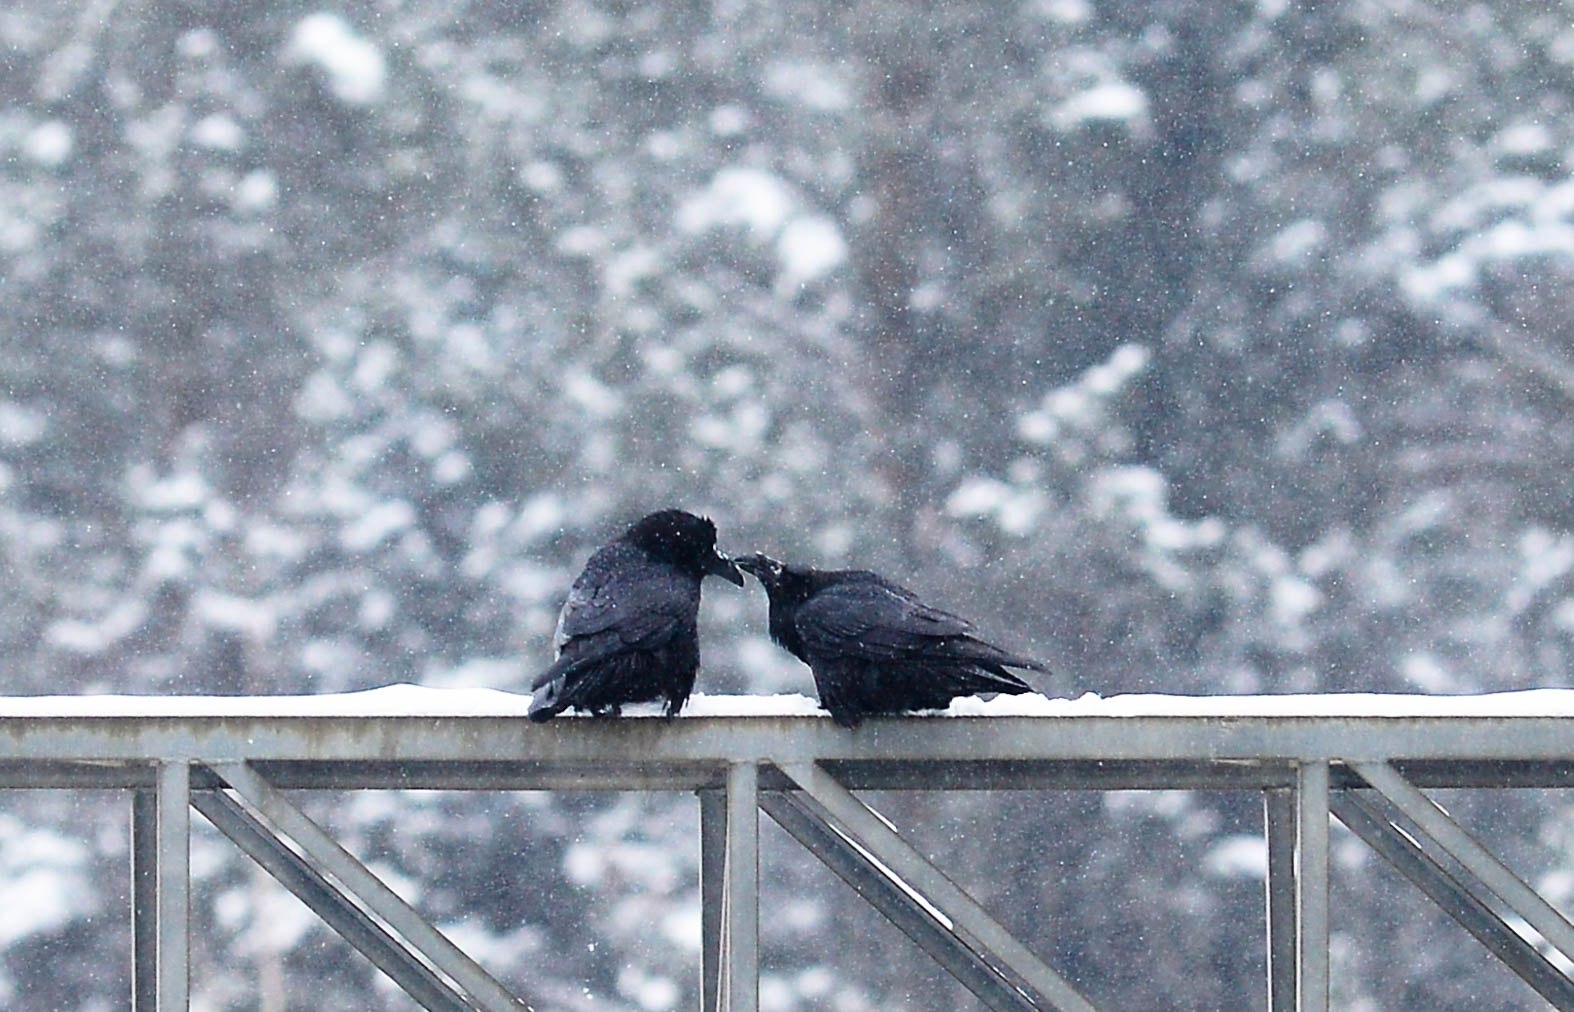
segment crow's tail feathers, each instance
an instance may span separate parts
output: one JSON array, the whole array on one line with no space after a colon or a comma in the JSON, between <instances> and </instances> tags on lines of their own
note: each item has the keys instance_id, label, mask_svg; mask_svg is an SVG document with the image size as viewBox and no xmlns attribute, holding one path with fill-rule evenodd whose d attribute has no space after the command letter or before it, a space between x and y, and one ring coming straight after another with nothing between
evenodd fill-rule
<instances>
[{"instance_id":1,"label":"crow's tail feathers","mask_svg":"<svg viewBox=\"0 0 1574 1012\"><path fill-rule=\"evenodd\" d=\"M554 663L537 675L532 681L529 686L532 691L540 689L554 682L563 683L577 662L576 658L566 654L559 654Z\"/></svg>"},{"instance_id":2,"label":"crow's tail feathers","mask_svg":"<svg viewBox=\"0 0 1574 1012\"><path fill-rule=\"evenodd\" d=\"M991 693L1018 694L1036 691L1034 686L1000 664L986 662L980 664L960 678L957 686L958 694Z\"/></svg>"},{"instance_id":3,"label":"crow's tail feathers","mask_svg":"<svg viewBox=\"0 0 1574 1012\"><path fill-rule=\"evenodd\" d=\"M1048 665L1035 659L1011 653L984 641L971 637L966 637L958 641L953 641L952 647L957 657L971 662L999 677L1026 686L1016 691L1029 691L1032 686L1027 686L1016 675L1004 669L1013 668L1035 672L1047 676L1054 675ZM1005 688L992 691L1010 691Z\"/></svg>"},{"instance_id":4,"label":"crow's tail feathers","mask_svg":"<svg viewBox=\"0 0 1574 1012\"><path fill-rule=\"evenodd\" d=\"M527 712L529 719L537 723L549 720L570 706L571 702L563 696L564 680L559 678L550 681L537 688Z\"/></svg>"},{"instance_id":5,"label":"crow's tail feathers","mask_svg":"<svg viewBox=\"0 0 1574 1012\"><path fill-rule=\"evenodd\" d=\"M1006 655L1001 662L1004 666L1032 671L1046 675L1052 675L1053 671L1047 664L1038 660L1017 655Z\"/></svg>"}]
</instances>

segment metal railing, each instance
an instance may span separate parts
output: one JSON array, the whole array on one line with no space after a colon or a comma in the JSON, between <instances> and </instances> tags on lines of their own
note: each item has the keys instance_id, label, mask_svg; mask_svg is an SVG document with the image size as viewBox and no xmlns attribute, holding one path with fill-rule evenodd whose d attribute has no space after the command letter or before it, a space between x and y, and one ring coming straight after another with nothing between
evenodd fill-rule
<instances>
[{"instance_id":1,"label":"metal railing","mask_svg":"<svg viewBox=\"0 0 1574 1012\"><path fill-rule=\"evenodd\" d=\"M1036 955L853 793L860 790L1202 789L1258 791L1264 800L1269 996L1272 1010L1327 1010L1329 999L1329 823L1332 815L1381 855L1556 1008L1574 1010L1574 984L1554 960L1574 961L1574 925L1427 796L1432 788L1561 787L1574 782L1574 718L1527 715L1470 716L1457 714L1410 717L1219 713L875 719L851 733L818 716L563 719L535 726L514 716L170 714L6 716L0 706L0 788L122 788L131 794L134 1008L139 1012L185 1010L189 994L189 810L194 808L425 1008L511 1010L528 1007L338 844L282 792L288 789L644 790L697 792L700 799L703 1009L756 1010L759 973L759 813L763 811L993 1010L1094 1009L1080 988Z\"/></svg>"}]
</instances>

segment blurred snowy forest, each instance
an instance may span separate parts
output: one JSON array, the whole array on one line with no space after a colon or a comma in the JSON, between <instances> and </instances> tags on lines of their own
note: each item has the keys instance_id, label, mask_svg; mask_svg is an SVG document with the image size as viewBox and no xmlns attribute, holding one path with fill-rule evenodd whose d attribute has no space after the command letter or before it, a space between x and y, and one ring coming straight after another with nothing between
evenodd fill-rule
<instances>
[{"instance_id":1,"label":"blurred snowy forest","mask_svg":"<svg viewBox=\"0 0 1574 1012\"><path fill-rule=\"evenodd\" d=\"M0 637L5 693L310 693L410 682L521 689L548 658L555 610L588 552L647 509L679 504L717 519L722 549L881 569L1058 667L1061 692L1497 691L1569 683L1574 606L1574 4L1399 0L792 4L351 0L345 3L9 0L0 11ZM314 812L538 1009L692 1008L698 988L697 804L689 796L368 794L306 799ZM1246 1009L1264 1004L1259 799L1199 792L1099 795L879 796L912 837L1094 1000L1115 1009ZM119 1009L128 1005L127 840L123 798L12 794L0 808L0 1002L12 1009ZM196 819L194 1003L204 1009L410 1008L398 992ZM766 821L763 1004L771 1011L976 1008L948 978ZM1335 829L1333 978L1341 1009L1524 1009L1537 999L1345 833ZM701 693L810 691L807 672L765 640L763 595L713 583L706 595ZM1557 902L1574 899L1571 806L1552 794L1456 805Z\"/></svg>"}]
</instances>

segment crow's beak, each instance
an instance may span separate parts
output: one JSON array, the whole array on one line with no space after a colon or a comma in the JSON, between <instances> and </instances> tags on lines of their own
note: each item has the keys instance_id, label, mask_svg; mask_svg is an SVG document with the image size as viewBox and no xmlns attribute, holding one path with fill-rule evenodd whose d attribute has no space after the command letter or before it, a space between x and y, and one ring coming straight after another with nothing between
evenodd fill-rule
<instances>
[{"instance_id":1,"label":"crow's beak","mask_svg":"<svg viewBox=\"0 0 1574 1012\"><path fill-rule=\"evenodd\" d=\"M740 587L744 587L744 578L738 564L717 550L713 555L707 572L721 577L735 584Z\"/></svg>"}]
</instances>

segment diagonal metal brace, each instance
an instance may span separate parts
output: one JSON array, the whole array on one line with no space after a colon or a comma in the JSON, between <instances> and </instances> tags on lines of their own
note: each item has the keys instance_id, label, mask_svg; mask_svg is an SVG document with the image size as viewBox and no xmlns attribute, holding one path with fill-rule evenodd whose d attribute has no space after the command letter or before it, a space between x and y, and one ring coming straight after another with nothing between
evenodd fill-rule
<instances>
[{"instance_id":1,"label":"diagonal metal brace","mask_svg":"<svg viewBox=\"0 0 1574 1012\"><path fill-rule=\"evenodd\" d=\"M1574 925L1430 799L1385 762L1362 762L1350 764L1363 778L1439 847L1462 865L1515 913L1567 958L1574 961Z\"/></svg>"},{"instance_id":2,"label":"diagonal metal brace","mask_svg":"<svg viewBox=\"0 0 1574 1012\"><path fill-rule=\"evenodd\" d=\"M474 1006L487 1012L517 1012L528 1007L437 930L428 921L246 763L210 763L210 768L279 832L299 847L304 857L334 879L432 965L455 982Z\"/></svg>"},{"instance_id":3,"label":"diagonal metal brace","mask_svg":"<svg viewBox=\"0 0 1574 1012\"><path fill-rule=\"evenodd\" d=\"M350 944L366 956L425 1009L441 1012L468 1012L471 1006L459 994L303 859L245 810L239 803L221 791L193 791L192 805L211 823Z\"/></svg>"},{"instance_id":4,"label":"diagonal metal brace","mask_svg":"<svg viewBox=\"0 0 1574 1012\"><path fill-rule=\"evenodd\" d=\"M1034 1000L1013 984L975 948L915 897L886 869L792 793L768 792L762 793L760 805L772 819L932 957L963 986L997 1012L1030 1012L1048 1006L1047 1000Z\"/></svg>"},{"instance_id":5,"label":"diagonal metal brace","mask_svg":"<svg viewBox=\"0 0 1574 1012\"><path fill-rule=\"evenodd\" d=\"M1419 846L1415 839L1395 826L1387 817L1377 812L1373 803L1354 790L1337 790L1330 794L1330 809L1350 831L1388 861L1428 897L1558 1010L1574 1010L1574 983L1561 973L1532 945L1511 928L1501 918Z\"/></svg>"},{"instance_id":6,"label":"diagonal metal brace","mask_svg":"<svg viewBox=\"0 0 1574 1012\"><path fill-rule=\"evenodd\" d=\"M1094 1012L1095 1007L1064 978L1051 969L991 916L980 904L897 834L890 826L816 763L790 763L777 766L839 825L844 834L890 870L891 877L953 922L955 930L969 934L994 962L1019 978L1063 1012Z\"/></svg>"}]
</instances>

